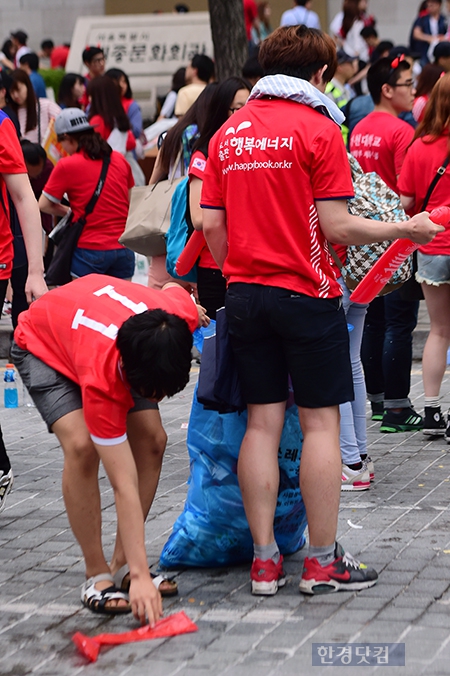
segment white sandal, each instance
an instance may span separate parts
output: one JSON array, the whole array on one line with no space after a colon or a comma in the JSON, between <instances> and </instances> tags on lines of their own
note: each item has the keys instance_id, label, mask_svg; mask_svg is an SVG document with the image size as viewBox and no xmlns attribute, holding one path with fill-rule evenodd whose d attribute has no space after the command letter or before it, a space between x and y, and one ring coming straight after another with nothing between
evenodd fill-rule
<instances>
[{"instance_id":1,"label":"white sandal","mask_svg":"<svg viewBox=\"0 0 450 676\"><path fill-rule=\"evenodd\" d=\"M104 573L91 577L82 585L81 592L81 601L83 605L94 613L110 615L123 614L127 614L131 612L131 608L128 595L125 593L114 584L114 580L111 574ZM112 585L107 588L99 591L95 586L100 581L110 581ZM110 601L117 601L124 600L128 602L128 606L105 606Z\"/></svg>"},{"instance_id":2,"label":"white sandal","mask_svg":"<svg viewBox=\"0 0 450 676\"><path fill-rule=\"evenodd\" d=\"M161 596L166 597L174 596L178 594L178 585L174 580L162 574L156 575L149 571L154 585L155 585L156 589L160 591ZM125 577L129 574L129 567L127 563L117 571L113 577L114 583L117 589L119 589L128 593L130 584L129 580L124 582ZM170 584L169 588L160 589L162 583Z\"/></svg>"}]
</instances>

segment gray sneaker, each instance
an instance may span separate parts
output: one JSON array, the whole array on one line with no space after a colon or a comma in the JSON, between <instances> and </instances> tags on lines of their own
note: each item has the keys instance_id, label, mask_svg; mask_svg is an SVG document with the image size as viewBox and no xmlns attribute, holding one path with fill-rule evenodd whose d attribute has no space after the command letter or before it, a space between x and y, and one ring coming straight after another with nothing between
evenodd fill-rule
<instances>
[{"instance_id":1,"label":"gray sneaker","mask_svg":"<svg viewBox=\"0 0 450 676\"><path fill-rule=\"evenodd\" d=\"M12 487L14 479L12 470L11 468L7 474L0 470L0 512L3 510L6 504L6 499Z\"/></svg>"}]
</instances>

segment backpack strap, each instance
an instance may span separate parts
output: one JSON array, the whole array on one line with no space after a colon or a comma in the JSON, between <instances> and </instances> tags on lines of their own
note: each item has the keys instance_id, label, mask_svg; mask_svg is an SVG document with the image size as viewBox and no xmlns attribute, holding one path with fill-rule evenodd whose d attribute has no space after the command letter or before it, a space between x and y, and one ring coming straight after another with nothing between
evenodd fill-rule
<instances>
[{"instance_id":1,"label":"backpack strap","mask_svg":"<svg viewBox=\"0 0 450 676\"><path fill-rule=\"evenodd\" d=\"M421 211L425 211L431 196L439 180L443 176L450 161L450 156L447 156L442 164L438 169L429 187L423 202Z\"/></svg>"},{"instance_id":2,"label":"backpack strap","mask_svg":"<svg viewBox=\"0 0 450 676\"><path fill-rule=\"evenodd\" d=\"M104 186L107 173L110 163L111 159L110 155L103 157L103 162L101 171L98 183L93 194L85 208L84 215L78 220L85 225L87 217L91 214L99 198L101 193Z\"/></svg>"}]
</instances>

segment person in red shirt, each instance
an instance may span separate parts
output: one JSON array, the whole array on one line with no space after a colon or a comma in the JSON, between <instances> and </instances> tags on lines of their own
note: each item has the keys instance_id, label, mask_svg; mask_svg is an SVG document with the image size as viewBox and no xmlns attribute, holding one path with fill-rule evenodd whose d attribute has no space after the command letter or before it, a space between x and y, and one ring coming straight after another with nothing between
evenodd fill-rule
<instances>
[{"instance_id":1,"label":"person in red shirt","mask_svg":"<svg viewBox=\"0 0 450 676\"><path fill-rule=\"evenodd\" d=\"M152 503L158 482L166 439L158 411L157 402L182 390L188 382L191 362L192 333L197 327L208 323L203 308L195 305L187 292L174 283L161 292L105 275L90 275L49 292L20 315L12 349L12 356L21 376L50 431L56 434L64 452L63 493L71 528L83 552L87 579L82 588L81 602L93 612L110 614L130 612L143 623L154 624L162 614L160 595L150 577L145 550L144 521ZM101 510L98 473L100 459L113 487L118 519L118 531L111 563L107 564L101 543ZM129 595L121 590L128 572L130 577Z\"/></svg>"},{"instance_id":2,"label":"person in red shirt","mask_svg":"<svg viewBox=\"0 0 450 676\"><path fill-rule=\"evenodd\" d=\"M450 230L446 229L443 233L439 233L433 242L419 248L417 280L421 283L430 319L430 331L423 352L422 368L425 399L425 415L423 433L432 436L445 435L446 441L450 444L450 424L446 423L442 415L439 400L440 389L447 364L447 353L450 343ZM404 207L414 213L419 212L422 208L428 189L450 152L449 134L450 106L450 73L438 80L431 93L430 100L425 110L424 119L416 130L413 143L407 153L398 182L398 187ZM441 176L429 198L427 210L442 206L450 206L450 176L447 168Z\"/></svg>"},{"instance_id":3,"label":"person in red shirt","mask_svg":"<svg viewBox=\"0 0 450 676\"><path fill-rule=\"evenodd\" d=\"M102 48L97 46L88 46L83 51L82 56L83 64L87 67L88 71L85 77L85 84L86 90L80 102L83 109L86 109L89 104L89 98L87 92L87 88L90 82L96 78L101 76L104 74L106 66L106 59Z\"/></svg>"},{"instance_id":4,"label":"person in red shirt","mask_svg":"<svg viewBox=\"0 0 450 676\"><path fill-rule=\"evenodd\" d=\"M28 263L27 276L25 286L26 299L29 303L36 298L40 298L47 290L43 275L42 244L42 235L39 211L30 185L24 160L15 127L10 119L4 112L0 110L0 279L0 309L3 304L12 270L14 254L8 195L10 196L18 215L24 240ZM0 428L0 513L5 507L7 497L13 485L13 473Z\"/></svg>"},{"instance_id":5,"label":"person in red shirt","mask_svg":"<svg viewBox=\"0 0 450 676\"><path fill-rule=\"evenodd\" d=\"M125 279L131 279L134 272L135 257L134 253L122 246L118 240L125 228L129 205L129 193L134 184L129 164L120 153L113 151L89 123L84 112L77 108L65 108L55 121L55 129L58 139L69 156L59 160L43 190L38 203L42 212L62 217L67 213L68 207L61 204L63 196L67 194L75 221L84 215L85 209L100 179L103 157L110 156L110 162L102 191L92 213L88 215L72 259L70 272L74 278L93 273L102 273Z\"/></svg>"},{"instance_id":6,"label":"person in red shirt","mask_svg":"<svg viewBox=\"0 0 450 676\"><path fill-rule=\"evenodd\" d=\"M198 230L202 230L203 216L203 211L200 206L201 191L208 153L209 142L224 121L244 106L250 93L248 86L245 80L235 77L230 77L223 81L217 86L207 110L206 121L202 132L193 147L193 152L188 172L189 178L189 201L190 211L193 227ZM226 282L205 243L200 255L197 266L197 288L199 300L211 319L216 319L216 311L224 305Z\"/></svg>"},{"instance_id":7,"label":"person in red shirt","mask_svg":"<svg viewBox=\"0 0 450 676\"><path fill-rule=\"evenodd\" d=\"M90 98L90 106L88 116L90 123L100 135L107 142L116 150L125 155L127 151L132 151L136 146L135 138L131 130L131 125L121 99L120 89L111 77L100 77L91 81L87 88L87 93Z\"/></svg>"},{"instance_id":8,"label":"person in red shirt","mask_svg":"<svg viewBox=\"0 0 450 676\"><path fill-rule=\"evenodd\" d=\"M404 289L400 289L385 296L375 299L369 306L366 317L362 347L362 356L368 396L372 406L373 420L381 420L380 432L402 432L422 429L423 419L414 409L409 398L412 357L412 334L417 322L419 301L406 299ZM409 124L398 118L399 113L412 110L415 92L411 66L402 53L397 56L381 59L370 67L367 78L369 90L376 108L355 126L350 139L350 149L365 172L375 171L391 189L398 193L397 182L407 149L414 137L414 130Z\"/></svg>"},{"instance_id":9,"label":"person in red shirt","mask_svg":"<svg viewBox=\"0 0 450 676\"><path fill-rule=\"evenodd\" d=\"M266 75L253 88L247 104L232 115L211 140L201 199L205 239L215 260L228 282L225 304L231 342L248 415L247 430L239 453L238 474L244 506L254 543L254 560L251 570L252 593L272 596L285 582L282 559L274 538L273 523L279 482L278 449L283 425L290 375L304 438L299 482L308 520L310 549L304 563L300 591L309 594L370 587L376 583L377 573L356 561L335 541L341 484L341 457L339 443L339 404L352 400L353 392L347 328L341 300L341 290L333 270L327 241L349 244L411 236L424 243L443 229L431 223L424 213L405 223L381 223L352 216L347 212L347 198L354 196L351 174L339 125L345 116L324 94L326 83L333 77L337 64L335 45L330 37L315 29L298 26L277 28L262 44L259 58Z\"/></svg>"}]
</instances>

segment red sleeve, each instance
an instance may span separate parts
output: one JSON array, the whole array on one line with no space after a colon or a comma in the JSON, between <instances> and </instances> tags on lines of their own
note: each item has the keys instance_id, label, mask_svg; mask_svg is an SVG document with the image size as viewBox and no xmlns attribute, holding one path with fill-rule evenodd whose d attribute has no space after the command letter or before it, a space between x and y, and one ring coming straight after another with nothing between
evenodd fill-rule
<instances>
[{"instance_id":1,"label":"red sleeve","mask_svg":"<svg viewBox=\"0 0 450 676\"><path fill-rule=\"evenodd\" d=\"M208 152L208 158L204 174L200 206L206 208L211 208L224 209L225 205L223 200L218 148L219 138L220 131L215 134L210 142Z\"/></svg>"},{"instance_id":2,"label":"red sleeve","mask_svg":"<svg viewBox=\"0 0 450 676\"><path fill-rule=\"evenodd\" d=\"M131 130L128 131L126 149L127 151L131 151L135 149L136 145L136 140Z\"/></svg>"},{"instance_id":3,"label":"red sleeve","mask_svg":"<svg viewBox=\"0 0 450 676\"><path fill-rule=\"evenodd\" d=\"M394 159L395 175L397 176L400 174L408 147L412 141L414 134L414 129L409 124L405 123L395 134L395 146Z\"/></svg>"},{"instance_id":4,"label":"red sleeve","mask_svg":"<svg viewBox=\"0 0 450 676\"><path fill-rule=\"evenodd\" d=\"M4 119L0 121L0 166L2 174L16 174L27 173L22 151L17 135L17 133L11 120L5 115Z\"/></svg>"},{"instance_id":5,"label":"red sleeve","mask_svg":"<svg viewBox=\"0 0 450 676\"><path fill-rule=\"evenodd\" d=\"M345 199L352 198L354 194L350 168L345 147L340 129L334 123L314 139L311 152L313 158L311 176L311 181L314 199L322 200Z\"/></svg>"},{"instance_id":6,"label":"red sleeve","mask_svg":"<svg viewBox=\"0 0 450 676\"><path fill-rule=\"evenodd\" d=\"M51 173L49 178L44 187L42 192L49 198L53 197L56 201L60 202L62 199L64 194L67 190L68 183L66 175L66 163L71 158L61 158Z\"/></svg>"},{"instance_id":7,"label":"red sleeve","mask_svg":"<svg viewBox=\"0 0 450 676\"><path fill-rule=\"evenodd\" d=\"M414 163L415 147L416 141L407 153L403 163L397 185L398 189L398 193L407 196L416 196L415 178L414 169Z\"/></svg>"},{"instance_id":8,"label":"red sleeve","mask_svg":"<svg viewBox=\"0 0 450 676\"><path fill-rule=\"evenodd\" d=\"M202 152L198 150L192 155L191 160L188 171L189 179L193 177L198 178L203 181L207 162L205 156Z\"/></svg>"},{"instance_id":9,"label":"red sleeve","mask_svg":"<svg viewBox=\"0 0 450 676\"><path fill-rule=\"evenodd\" d=\"M93 117L89 119L89 123L94 127L96 132L100 134L104 140L107 140L111 133L111 131L106 125L102 117L98 115L94 115Z\"/></svg>"},{"instance_id":10,"label":"red sleeve","mask_svg":"<svg viewBox=\"0 0 450 676\"><path fill-rule=\"evenodd\" d=\"M130 164L125 160L127 167L127 181L128 189L130 189L134 187L135 183Z\"/></svg>"}]
</instances>

